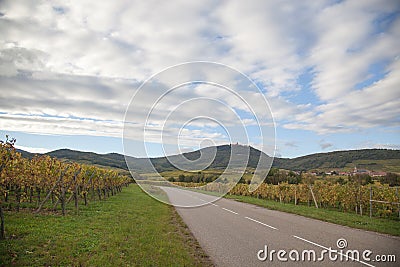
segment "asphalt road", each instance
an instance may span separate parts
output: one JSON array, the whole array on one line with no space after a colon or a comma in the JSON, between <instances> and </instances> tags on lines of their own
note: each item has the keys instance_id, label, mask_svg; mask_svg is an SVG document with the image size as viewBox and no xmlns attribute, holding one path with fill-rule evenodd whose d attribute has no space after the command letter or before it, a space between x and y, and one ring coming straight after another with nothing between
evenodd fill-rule
<instances>
[{"instance_id":1,"label":"asphalt road","mask_svg":"<svg viewBox=\"0 0 400 267\"><path fill-rule=\"evenodd\" d=\"M350 266L400 266L400 238L351 228L307 218L300 216L272 210L227 199L222 199L215 201L215 197L191 191L167 187L161 187L167 194L171 202L186 206L198 206L211 201L215 202L203 206L192 208L176 208L181 217L188 226L200 244L217 266L335 266L339 265ZM376 262L376 255L381 259L395 255L397 262ZM338 245L337 240L344 237L348 245L343 248L343 242ZM265 257L265 245L268 252L265 261L259 260ZM358 251L359 255L358 262L351 259L357 260L357 254L354 250ZM315 262L313 255L311 251L315 251ZM370 249L371 253L365 251ZM329 260L336 258L336 261Z\"/></svg>"}]
</instances>

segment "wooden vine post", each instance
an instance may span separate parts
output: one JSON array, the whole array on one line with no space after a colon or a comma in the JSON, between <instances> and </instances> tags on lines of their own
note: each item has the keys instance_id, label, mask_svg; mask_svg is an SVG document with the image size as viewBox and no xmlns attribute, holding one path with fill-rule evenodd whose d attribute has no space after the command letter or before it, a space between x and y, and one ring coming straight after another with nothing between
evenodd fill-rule
<instances>
[{"instance_id":1,"label":"wooden vine post","mask_svg":"<svg viewBox=\"0 0 400 267\"><path fill-rule=\"evenodd\" d=\"M313 186L309 185L310 190L313 200L315 204L315 206L317 209L318 207L319 209L318 204L315 197L314 193L312 189L312 187Z\"/></svg>"},{"instance_id":2,"label":"wooden vine post","mask_svg":"<svg viewBox=\"0 0 400 267\"><path fill-rule=\"evenodd\" d=\"M370 186L370 198L369 202L370 206L370 214L369 215L371 219L372 217L372 186Z\"/></svg>"},{"instance_id":3,"label":"wooden vine post","mask_svg":"<svg viewBox=\"0 0 400 267\"><path fill-rule=\"evenodd\" d=\"M79 210L78 205L78 190L77 177L80 173L81 172L81 168L79 168L75 173L73 179L75 186L73 194L74 200L74 204L76 212L78 213Z\"/></svg>"},{"instance_id":4,"label":"wooden vine post","mask_svg":"<svg viewBox=\"0 0 400 267\"><path fill-rule=\"evenodd\" d=\"M38 208L35 212L36 213L40 212L43 206L47 201L50 197L58 184L59 184L69 167L68 165L60 174L59 178L49 191L45 198L40 204Z\"/></svg>"}]
</instances>

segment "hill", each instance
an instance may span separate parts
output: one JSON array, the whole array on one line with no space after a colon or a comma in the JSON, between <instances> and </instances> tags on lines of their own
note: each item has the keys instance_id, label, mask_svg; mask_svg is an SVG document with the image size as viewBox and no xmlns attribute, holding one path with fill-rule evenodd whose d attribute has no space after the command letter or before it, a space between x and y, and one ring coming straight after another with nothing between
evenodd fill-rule
<instances>
[{"instance_id":1,"label":"hill","mask_svg":"<svg viewBox=\"0 0 400 267\"><path fill-rule=\"evenodd\" d=\"M124 155L116 153L99 154L92 152L88 152L78 151L67 149L61 149L42 154L37 155L48 155L59 159L66 160L74 161L85 164L89 164L126 170L128 170L125 160ZM32 158L36 153L32 153L18 149L16 150L21 153L23 157Z\"/></svg>"},{"instance_id":2,"label":"hill","mask_svg":"<svg viewBox=\"0 0 400 267\"><path fill-rule=\"evenodd\" d=\"M400 159L400 150L378 149L364 149L360 150L336 151L333 152L321 153L308 155L291 159L279 158L275 158L273 166L279 168L302 171L300 170L321 169L332 169L349 167L349 165L358 165L360 160L368 161L372 163L383 160Z\"/></svg>"},{"instance_id":3,"label":"hill","mask_svg":"<svg viewBox=\"0 0 400 267\"><path fill-rule=\"evenodd\" d=\"M272 166L278 168L298 171L316 169L325 169L350 168L355 165L361 164L364 166L375 166L376 168L386 170L387 164L391 165L391 171L395 171L399 169L393 167L400 159L400 150L376 149L364 149L360 150L338 151L313 154L295 158L275 158ZM93 164L101 166L117 168L126 170L128 169L123 155L117 153L99 154L91 152L84 152L67 149L59 149L45 154L62 159L76 161L82 163ZM231 149L231 145L223 145L216 147L205 148L196 151L170 156L169 159L173 162L179 161L182 156L194 162L184 165L184 167L194 170L201 169L205 162L212 160L206 155L211 155L208 150L212 149L216 150L216 156L208 169L225 169L231 156ZM248 167L255 168L261 155L264 162L272 159L264 153L252 147L238 146L234 145L232 148L235 148L234 153L242 154L249 149L250 153ZM168 161L167 157L149 158L157 171L177 170L175 166ZM149 159L143 158L127 157L131 167L137 172L144 173L149 171L146 167L146 163ZM32 157L33 154L25 151L19 150L24 157ZM205 155L204 159L198 160L202 154Z\"/></svg>"},{"instance_id":4,"label":"hill","mask_svg":"<svg viewBox=\"0 0 400 267\"><path fill-rule=\"evenodd\" d=\"M195 170L203 169L207 162L212 162L208 168L209 169L226 169L231 158L231 150L237 156L232 158L231 165L233 167L237 167L241 165L241 155L249 155L247 167L256 168L260 157L265 166L272 159L264 153L252 147L237 145L220 145L222 146L204 148L196 151L185 153L181 155L174 155L167 158L166 157L152 158L151 161L156 168L157 171L167 171L176 169L168 160L175 162L179 162L179 160L182 156L191 161L186 164L181 164L180 166L186 169ZM215 153L215 159L214 156L214 151Z\"/></svg>"},{"instance_id":5,"label":"hill","mask_svg":"<svg viewBox=\"0 0 400 267\"><path fill-rule=\"evenodd\" d=\"M47 155L61 159L76 161L81 163L98 165L122 169L127 169L126 166L125 160L123 155L115 153L103 154L98 154L91 152L85 152L77 151L66 149L62 149L54 151L45 154Z\"/></svg>"}]
</instances>

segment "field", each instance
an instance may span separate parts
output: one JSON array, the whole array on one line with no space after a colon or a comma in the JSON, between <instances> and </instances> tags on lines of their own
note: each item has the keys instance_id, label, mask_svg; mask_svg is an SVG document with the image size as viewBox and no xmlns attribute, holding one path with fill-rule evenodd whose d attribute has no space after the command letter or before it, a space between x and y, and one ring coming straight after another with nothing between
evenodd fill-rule
<instances>
[{"instance_id":1,"label":"field","mask_svg":"<svg viewBox=\"0 0 400 267\"><path fill-rule=\"evenodd\" d=\"M389 172L400 173L400 159L387 159L383 160L357 160L350 164L346 165L348 171L354 170L354 166L356 166L360 169L367 169L373 171L384 171Z\"/></svg>"},{"instance_id":2,"label":"field","mask_svg":"<svg viewBox=\"0 0 400 267\"><path fill-rule=\"evenodd\" d=\"M387 172L400 173L400 159L375 159L373 160L361 159L359 160L355 160L346 164L343 168L337 168L324 165L329 165L329 162L323 165L318 168L314 168L311 170L325 172L331 171L342 172L352 172L356 166L359 169L366 169L372 171L382 171Z\"/></svg>"},{"instance_id":3,"label":"field","mask_svg":"<svg viewBox=\"0 0 400 267\"><path fill-rule=\"evenodd\" d=\"M31 266L162 266L199 266L210 265L210 262L173 208L157 201L142 192L137 185L130 185L117 195L111 197L104 201L97 201L88 206L81 206L78 216L69 211L66 216L49 212L36 215L23 208L19 213L6 211L6 239L0 241L0 261L2 265Z\"/></svg>"}]
</instances>

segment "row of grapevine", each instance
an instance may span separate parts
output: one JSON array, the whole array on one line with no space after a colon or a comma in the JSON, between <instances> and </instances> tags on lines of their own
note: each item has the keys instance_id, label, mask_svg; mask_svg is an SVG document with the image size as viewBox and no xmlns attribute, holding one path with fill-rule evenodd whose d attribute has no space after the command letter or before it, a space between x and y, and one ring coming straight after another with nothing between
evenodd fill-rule
<instances>
[{"instance_id":1,"label":"row of grapevine","mask_svg":"<svg viewBox=\"0 0 400 267\"><path fill-rule=\"evenodd\" d=\"M89 200L100 199L104 199L121 191L123 186L127 185L131 180L129 177L121 175L116 171L83 164L62 161L48 156L36 156L31 159L23 158L13 147L13 143L2 142L0 149L0 205L3 207L14 207L18 212L22 203L31 203L30 207L33 207L37 213L44 207L49 207L49 201L52 208L56 210L58 206L61 206L61 211L64 216L66 212L66 205L73 200L75 209L78 212L79 201L87 205Z\"/></svg>"},{"instance_id":2,"label":"row of grapevine","mask_svg":"<svg viewBox=\"0 0 400 267\"><path fill-rule=\"evenodd\" d=\"M350 182L345 184L341 184L323 180L318 180L311 184L289 184L285 182L276 185L264 183L259 186L257 190L249 192L247 184L237 184L227 194L236 195L250 196L269 200L278 201L282 203L303 204L315 206L319 208L324 208L333 209L346 212L354 212L361 215L369 213L370 208L372 208L373 216L388 217L394 217L399 216L400 200L398 188L387 185L383 185L379 183L375 183L371 185L361 185L355 182ZM233 185L220 183L199 184L191 183L174 183L178 185L194 187L202 185L201 189L214 192L223 192L226 188ZM373 199L373 206L371 206L371 199Z\"/></svg>"},{"instance_id":3,"label":"row of grapevine","mask_svg":"<svg viewBox=\"0 0 400 267\"><path fill-rule=\"evenodd\" d=\"M375 204L374 215L384 217L397 216L399 211L399 205L393 203L399 203L399 196L398 189L384 185L379 184L369 185L362 185L355 183L348 183L343 185L326 181L317 181L312 185L302 184L294 185L296 184L281 183L277 185L263 184L255 191L250 193L247 185L238 185L233 188L230 193L237 195L248 195L270 200L279 201L285 203L316 205L317 207L324 208L335 209L346 212L354 212L360 214L367 214L370 207L370 203L371 197L375 200L388 203Z\"/></svg>"}]
</instances>

